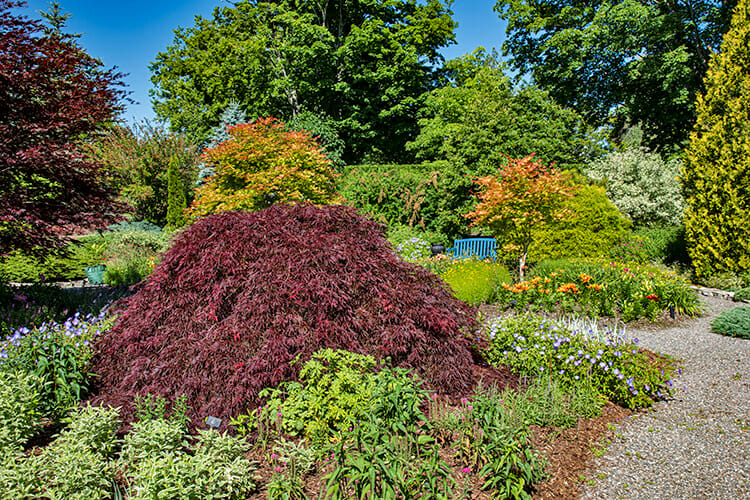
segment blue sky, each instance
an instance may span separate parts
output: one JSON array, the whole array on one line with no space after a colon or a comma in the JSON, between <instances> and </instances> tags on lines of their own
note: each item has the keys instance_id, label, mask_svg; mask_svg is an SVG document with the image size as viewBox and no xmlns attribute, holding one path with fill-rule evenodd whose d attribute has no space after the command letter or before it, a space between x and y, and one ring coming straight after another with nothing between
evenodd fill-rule
<instances>
[{"instance_id":1,"label":"blue sky","mask_svg":"<svg viewBox=\"0 0 750 500\"><path fill-rule=\"evenodd\" d=\"M119 71L128 75L124 78L130 97L137 103L128 105L124 116L128 122L154 118L148 93L151 86L148 64L173 41L175 28L194 26L194 16L210 17L215 6L227 3L218 0L162 0L118 2L82 0L58 0L62 10L73 15L68 22L68 32L81 33L80 43L91 56L101 59L107 68L116 66ZM504 25L492 9L496 0L455 0L452 7L454 18L459 24L456 34L458 44L446 48L442 54L447 58L453 58L472 51L479 46L499 49L504 38ZM27 7L18 11L28 17L39 18L38 10L48 10L48 0L27 0Z\"/></svg>"}]
</instances>

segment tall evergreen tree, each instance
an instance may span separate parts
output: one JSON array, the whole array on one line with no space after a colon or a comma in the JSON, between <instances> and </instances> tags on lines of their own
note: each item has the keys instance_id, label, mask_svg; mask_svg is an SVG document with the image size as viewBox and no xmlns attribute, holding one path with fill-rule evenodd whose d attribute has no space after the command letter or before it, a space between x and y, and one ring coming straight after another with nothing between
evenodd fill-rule
<instances>
[{"instance_id":1,"label":"tall evergreen tree","mask_svg":"<svg viewBox=\"0 0 750 500\"><path fill-rule=\"evenodd\" d=\"M750 0L740 0L734 11L730 29L724 38L720 51L712 56L706 78L706 93L697 98L698 117L686 154L686 165L682 179L687 206L685 221L688 250L699 278L718 272L737 272L750 269Z\"/></svg>"}]
</instances>

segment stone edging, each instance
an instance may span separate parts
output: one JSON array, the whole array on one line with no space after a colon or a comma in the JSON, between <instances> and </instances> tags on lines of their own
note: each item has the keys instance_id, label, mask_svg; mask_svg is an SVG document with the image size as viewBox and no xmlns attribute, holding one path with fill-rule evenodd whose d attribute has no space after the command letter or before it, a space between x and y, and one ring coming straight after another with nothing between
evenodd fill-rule
<instances>
[{"instance_id":1,"label":"stone edging","mask_svg":"<svg viewBox=\"0 0 750 500\"><path fill-rule=\"evenodd\" d=\"M713 296L721 298L727 300L733 301L735 293L730 291L726 291L718 289L710 288L694 285L690 285L691 288L697 291L700 295L707 296ZM739 302L746 303L750 303L750 301L746 300L738 301Z\"/></svg>"}]
</instances>

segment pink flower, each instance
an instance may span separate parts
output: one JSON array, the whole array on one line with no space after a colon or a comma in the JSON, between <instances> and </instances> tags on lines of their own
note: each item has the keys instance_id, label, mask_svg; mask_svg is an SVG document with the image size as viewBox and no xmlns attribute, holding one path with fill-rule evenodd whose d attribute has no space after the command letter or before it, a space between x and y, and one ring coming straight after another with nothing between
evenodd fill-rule
<instances>
[{"instance_id":1,"label":"pink flower","mask_svg":"<svg viewBox=\"0 0 750 500\"><path fill-rule=\"evenodd\" d=\"M462 473L467 474L471 472L471 468L470 467L466 467L461 470Z\"/></svg>"},{"instance_id":2,"label":"pink flower","mask_svg":"<svg viewBox=\"0 0 750 500\"><path fill-rule=\"evenodd\" d=\"M282 470L280 466L275 466L274 469L275 472L281 472L281 470Z\"/></svg>"}]
</instances>

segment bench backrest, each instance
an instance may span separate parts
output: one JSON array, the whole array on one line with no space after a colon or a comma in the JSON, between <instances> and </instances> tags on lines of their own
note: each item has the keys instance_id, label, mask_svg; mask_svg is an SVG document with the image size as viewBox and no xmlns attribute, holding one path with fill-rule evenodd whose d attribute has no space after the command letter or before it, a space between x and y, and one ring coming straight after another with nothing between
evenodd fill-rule
<instances>
[{"instance_id":1,"label":"bench backrest","mask_svg":"<svg viewBox=\"0 0 750 500\"><path fill-rule=\"evenodd\" d=\"M446 252L453 258L466 258L475 257L481 259L492 258L493 260L496 256L495 246L496 242L494 238L468 238L464 239L454 240L454 246Z\"/></svg>"}]
</instances>

